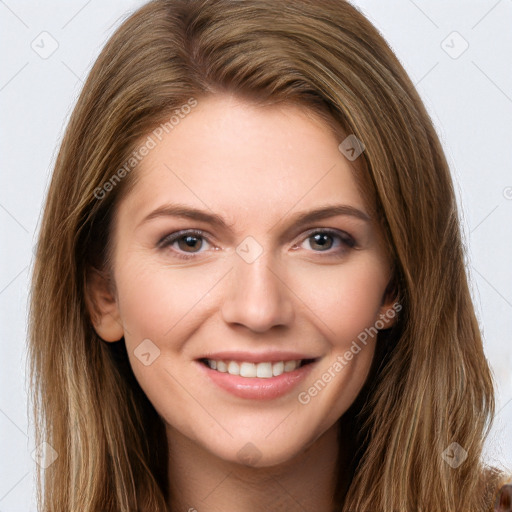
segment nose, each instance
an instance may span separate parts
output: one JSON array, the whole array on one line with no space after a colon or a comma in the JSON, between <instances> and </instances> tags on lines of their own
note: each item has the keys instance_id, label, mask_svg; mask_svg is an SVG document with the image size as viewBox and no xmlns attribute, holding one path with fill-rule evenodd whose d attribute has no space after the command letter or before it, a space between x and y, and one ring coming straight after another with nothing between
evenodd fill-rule
<instances>
[{"instance_id":1,"label":"nose","mask_svg":"<svg viewBox=\"0 0 512 512\"><path fill-rule=\"evenodd\" d=\"M292 297L293 293L286 281L285 273L273 261L265 251L261 256L250 264L236 254L233 270L229 274L222 309L223 318L225 322L244 326L254 332L264 332L275 326L289 326L293 320L294 314Z\"/></svg>"}]
</instances>

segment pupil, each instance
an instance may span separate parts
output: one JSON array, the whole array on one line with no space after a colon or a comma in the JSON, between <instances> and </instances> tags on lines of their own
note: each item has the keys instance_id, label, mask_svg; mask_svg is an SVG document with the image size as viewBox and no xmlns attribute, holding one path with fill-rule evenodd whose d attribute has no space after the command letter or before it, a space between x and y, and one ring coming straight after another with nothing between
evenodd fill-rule
<instances>
[{"instance_id":1,"label":"pupil","mask_svg":"<svg viewBox=\"0 0 512 512\"><path fill-rule=\"evenodd\" d=\"M187 235L181 239L186 241L185 242L189 248L194 248L194 246L197 242L198 238L194 236Z\"/></svg>"},{"instance_id":2,"label":"pupil","mask_svg":"<svg viewBox=\"0 0 512 512\"><path fill-rule=\"evenodd\" d=\"M316 234L315 236L314 234L315 243L319 245L321 246L319 247L325 248L326 246L325 242L325 238L330 238L330 235L324 234ZM324 242L318 240L323 238L324 240ZM327 245L329 245L328 242ZM327 248L329 248L328 246Z\"/></svg>"}]
</instances>

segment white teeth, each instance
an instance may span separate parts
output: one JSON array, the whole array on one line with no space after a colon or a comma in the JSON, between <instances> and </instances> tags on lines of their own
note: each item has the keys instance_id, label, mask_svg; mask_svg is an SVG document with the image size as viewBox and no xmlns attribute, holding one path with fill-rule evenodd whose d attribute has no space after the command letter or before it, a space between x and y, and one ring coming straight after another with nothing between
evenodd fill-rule
<instances>
[{"instance_id":1,"label":"white teeth","mask_svg":"<svg viewBox=\"0 0 512 512\"><path fill-rule=\"evenodd\" d=\"M238 363L234 361L230 361L228 364L227 371L232 375L240 375L240 367Z\"/></svg>"},{"instance_id":2,"label":"white teeth","mask_svg":"<svg viewBox=\"0 0 512 512\"><path fill-rule=\"evenodd\" d=\"M240 366L240 376L245 377L256 377L257 373L256 366L254 363L245 362L242 362Z\"/></svg>"},{"instance_id":3,"label":"white teeth","mask_svg":"<svg viewBox=\"0 0 512 512\"><path fill-rule=\"evenodd\" d=\"M295 370L298 365L299 363L300 365L300 361L286 361L284 364L284 370L285 372L289 372Z\"/></svg>"},{"instance_id":4,"label":"white teeth","mask_svg":"<svg viewBox=\"0 0 512 512\"><path fill-rule=\"evenodd\" d=\"M262 378L269 378L273 376L273 374L272 363L268 362L262 362L264 363L259 363L257 366L257 377Z\"/></svg>"},{"instance_id":5,"label":"white teeth","mask_svg":"<svg viewBox=\"0 0 512 512\"><path fill-rule=\"evenodd\" d=\"M273 376L277 376L282 374L284 371L284 362L280 361L282 362L274 363L272 366L272 372Z\"/></svg>"},{"instance_id":6,"label":"white teeth","mask_svg":"<svg viewBox=\"0 0 512 512\"><path fill-rule=\"evenodd\" d=\"M263 362L259 363L228 361L206 359L207 363L210 368L224 373L228 373L232 375L238 375L242 377L252 378L256 377L261 378L270 378L274 376L278 376L284 373L291 372L300 366L301 360L282 361L273 363L271 362Z\"/></svg>"}]
</instances>

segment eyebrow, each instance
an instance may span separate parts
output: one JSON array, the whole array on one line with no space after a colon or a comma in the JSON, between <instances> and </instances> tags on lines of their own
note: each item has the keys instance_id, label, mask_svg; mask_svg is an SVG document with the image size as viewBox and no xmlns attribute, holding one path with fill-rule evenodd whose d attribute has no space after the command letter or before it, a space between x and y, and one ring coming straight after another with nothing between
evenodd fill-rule
<instances>
[{"instance_id":1,"label":"eyebrow","mask_svg":"<svg viewBox=\"0 0 512 512\"><path fill-rule=\"evenodd\" d=\"M189 219L208 223L217 228L227 231L231 230L232 225L228 224L220 215L201 210L182 204L166 204L157 208L147 215L138 225L138 227L152 219L165 216L169 216ZM353 217L367 222L371 222L371 217L366 213L350 205L336 204L332 205L326 205L313 210L299 213L292 217L291 225L300 225L340 215Z\"/></svg>"}]
</instances>

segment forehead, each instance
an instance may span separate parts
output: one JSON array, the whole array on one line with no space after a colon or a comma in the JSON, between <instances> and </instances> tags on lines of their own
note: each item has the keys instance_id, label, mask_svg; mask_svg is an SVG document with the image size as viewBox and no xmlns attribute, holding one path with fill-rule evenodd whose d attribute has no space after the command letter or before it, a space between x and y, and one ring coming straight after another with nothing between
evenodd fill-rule
<instances>
[{"instance_id":1,"label":"forehead","mask_svg":"<svg viewBox=\"0 0 512 512\"><path fill-rule=\"evenodd\" d=\"M236 222L241 222L244 217L257 215L260 222L272 223L274 216L280 216L295 205L301 209L327 202L343 202L364 210L364 201L356 184L354 163L346 159L337 148L340 142L329 125L306 109L297 105L286 104L262 107L229 95L216 95L200 99L196 107L171 130L158 138L152 135L156 143L133 172L138 174L135 186L120 204L118 213L132 224L160 204L175 201L211 209Z\"/></svg>"}]
</instances>

